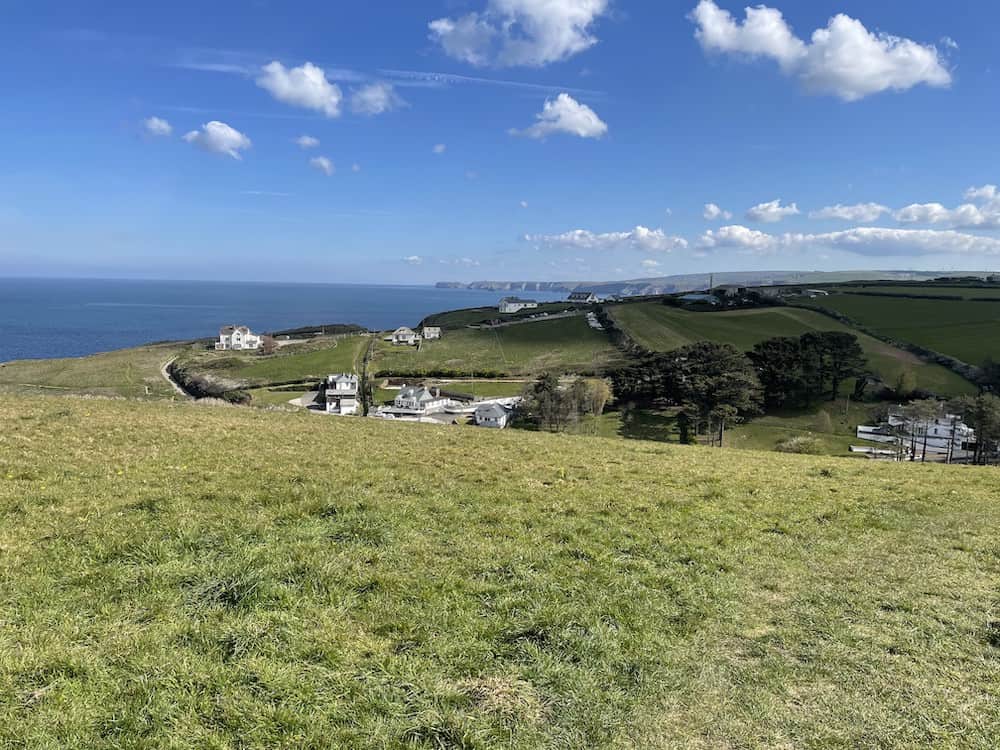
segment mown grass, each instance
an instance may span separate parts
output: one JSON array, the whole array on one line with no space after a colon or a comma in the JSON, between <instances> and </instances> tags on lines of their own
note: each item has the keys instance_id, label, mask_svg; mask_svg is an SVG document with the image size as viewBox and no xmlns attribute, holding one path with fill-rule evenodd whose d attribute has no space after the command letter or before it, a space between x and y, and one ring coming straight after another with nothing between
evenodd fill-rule
<instances>
[{"instance_id":1,"label":"mown grass","mask_svg":"<svg viewBox=\"0 0 1000 750\"><path fill-rule=\"evenodd\" d=\"M981 365L987 358L1000 359L1000 302L895 298L886 296L875 297L847 294L833 294L828 297L808 301L809 304L834 310L843 314L862 325L896 340L916 344L975 365ZM991 296L1000 296L995 291ZM941 293L952 293L942 289Z\"/></svg>"},{"instance_id":2,"label":"mown grass","mask_svg":"<svg viewBox=\"0 0 1000 750\"><path fill-rule=\"evenodd\" d=\"M0 396L0 747L235 748L459 748L900 747L993 748L1000 729L1000 630L996 582L1000 569L1000 516L994 469L869 463L504 431L466 430L182 404Z\"/></svg>"},{"instance_id":3,"label":"mown grass","mask_svg":"<svg viewBox=\"0 0 1000 750\"><path fill-rule=\"evenodd\" d=\"M848 327L829 317L810 310L784 307L764 308L726 312L688 312L653 302L613 306L610 311L616 322L639 344L655 351L667 351L700 340L712 340L731 344L743 350L749 350L758 342L778 336L798 336L809 331L849 331L857 335L871 366L886 383L893 386L904 369L913 372L918 387L946 396L975 392L975 385L940 365L925 363L915 356Z\"/></svg>"},{"instance_id":4,"label":"mown grass","mask_svg":"<svg viewBox=\"0 0 1000 750\"><path fill-rule=\"evenodd\" d=\"M332 373L347 372L360 372L362 360L371 338L365 335L319 339L278 349L274 354L265 356L255 352L202 352L185 358L182 364L185 370L230 382L236 387L257 387L273 383L284 383L300 380L320 379Z\"/></svg>"},{"instance_id":5,"label":"mown grass","mask_svg":"<svg viewBox=\"0 0 1000 750\"><path fill-rule=\"evenodd\" d=\"M37 393L51 391L108 396L143 397L176 397L176 393L161 373L162 366L189 347L179 344L151 345L75 358L27 360L16 361L0 364L0 390L10 392Z\"/></svg>"},{"instance_id":6,"label":"mown grass","mask_svg":"<svg viewBox=\"0 0 1000 750\"><path fill-rule=\"evenodd\" d=\"M591 329L583 316L551 320L543 320L486 330L450 330L439 340L424 342L420 348L397 346L379 340L373 367L374 372L424 373L446 371L461 373L487 372L514 375L533 375L543 371L566 372L603 372L610 364L620 361L621 356L604 333Z\"/></svg>"}]
</instances>

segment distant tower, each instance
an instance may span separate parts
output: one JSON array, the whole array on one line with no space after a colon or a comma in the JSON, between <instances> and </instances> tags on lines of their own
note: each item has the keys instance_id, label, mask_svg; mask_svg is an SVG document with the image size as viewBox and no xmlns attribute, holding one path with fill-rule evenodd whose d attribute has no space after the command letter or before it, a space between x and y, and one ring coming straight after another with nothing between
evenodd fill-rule
<instances>
[{"instance_id":1,"label":"distant tower","mask_svg":"<svg viewBox=\"0 0 1000 750\"><path fill-rule=\"evenodd\" d=\"M714 274L710 274L710 276L709 291L714 288Z\"/></svg>"}]
</instances>

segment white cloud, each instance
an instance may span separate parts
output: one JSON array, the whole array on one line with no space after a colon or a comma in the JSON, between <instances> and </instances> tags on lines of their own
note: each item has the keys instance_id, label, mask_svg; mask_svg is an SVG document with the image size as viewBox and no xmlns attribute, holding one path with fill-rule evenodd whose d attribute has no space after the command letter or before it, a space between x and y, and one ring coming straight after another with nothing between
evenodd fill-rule
<instances>
[{"instance_id":1,"label":"white cloud","mask_svg":"<svg viewBox=\"0 0 1000 750\"><path fill-rule=\"evenodd\" d=\"M266 90L277 100L290 105L318 111L330 118L339 117L342 98L342 92L336 84L330 82L321 68L308 62L299 67L287 69L280 62L274 61L262 67L262 72L256 81L257 85Z\"/></svg>"},{"instance_id":2,"label":"white cloud","mask_svg":"<svg viewBox=\"0 0 1000 750\"><path fill-rule=\"evenodd\" d=\"M405 105L404 101L396 92L392 84L385 82L376 82L363 86L352 93L351 103L352 111L359 114L376 115L384 113Z\"/></svg>"},{"instance_id":3,"label":"white cloud","mask_svg":"<svg viewBox=\"0 0 1000 750\"><path fill-rule=\"evenodd\" d=\"M653 259L645 259L641 261L641 267L648 269L659 267L661 263Z\"/></svg>"},{"instance_id":4,"label":"white cloud","mask_svg":"<svg viewBox=\"0 0 1000 750\"><path fill-rule=\"evenodd\" d=\"M456 18L440 18L429 23L430 38L441 46L449 56L476 66L541 66L566 59L591 47L598 41L591 30L596 20L608 10L609 0L489 0L483 12L471 12Z\"/></svg>"},{"instance_id":5,"label":"white cloud","mask_svg":"<svg viewBox=\"0 0 1000 750\"><path fill-rule=\"evenodd\" d=\"M525 200L521 200L519 204L521 208L526 209L529 207L529 203Z\"/></svg>"},{"instance_id":6,"label":"white cloud","mask_svg":"<svg viewBox=\"0 0 1000 750\"><path fill-rule=\"evenodd\" d=\"M328 158L324 156L317 156L309 160L310 167L311 166L329 177L333 175L335 171L335 167L332 161Z\"/></svg>"},{"instance_id":7,"label":"white cloud","mask_svg":"<svg viewBox=\"0 0 1000 750\"><path fill-rule=\"evenodd\" d=\"M810 212L809 217L813 219L833 219L863 223L868 223L878 220L883 214L891 212L888 207L873 202L850 205L837 204L825 207L817 211Z\"/></svg>"},{"instance_id":8,"label":"white cloud","mask_svg":"<svg viewBox=\"0 0 1000 750\"><path fill-rule=\"evenodd\" d=\"M703 216L706 220L713 221L720 218L726 220L733 218L731 212L724 210L715 203L707 203L704 205Z\"/></svg>"},{"instance_id":9,"label":"white cloud","mask_svg":"<svg viewBox=\"0 0 1000 750\"><path fill-rule=\"evenodd\" d=\"M432 150L434 154L440 155L445 153L447 148L445 143L439 143L434 146Z\"/></svg>"},{"instance_id":10,"label":"white cloud","mask_svg":"<svg viewBox=\"0 0 1000 750\"><path fill-rule=\"evenodd\" d=\"M411 255L403 258L404 262L410 265L421 265L423 262L423 257L416 255Z\"/></svg>"},{"instance_id":11,"label":"white cloud","mask_svg":"<svg viewBox=\"0 0 1000 750\"><path fill-rule=\"evenodd\" d=\"M858 227L843 231L819 234L786 233L781 235L772 235L738 225L724 227L716 231L705 231L696 246L707 250L725 248L733 248L754 254L771 254L783 251L801 251L819 248L836 249L861 255L876 256L955 255L1000 255L1000 239L947 230L907 229L872 227Z\"/></svg>"},{"instance_id":12,"label":"white cloud","mask_svg":"<svg viewBox=\"0 0 1000 750\"><path fill-rule=\"evenodd\" d=\"M965 191L964 196L968 202L950 209L940 203L910 204L895 212L893 217L902 224L945 224L955 228L1000 228L1000 197L996 185L988 185L973 187Z\"/></svg>"},{"instance_id":13,"label":"white cloud","mask_svg":"<svg viewBox=\"0 0 1000 750\"><path fill-rule=\"evenodd\" d=\"M186 142L191 143L207 151L227 155L237 160L243 158L239 152L250 148L252 144L248 137L225 123L217 121L212 121L203 125L201 129L188 132L183 138Z\"/></svg>"},{"instance_id":14,"label":"white cloud","mask_svg":"<svg viewBox=\"0 0 1000 750\"><path fill-rule=\"evenodd\" d=\"M320 140L310 135L300 135L295 141L298 146L303 149L309 149L317 147L320 145Z\"/></svg>"},{"instance_id":15,"label":"white cloud","mask_svg":"<svg viewBox=\"0 0 1000 750\"><path fill-rule=\"evenodd\" d=\"M545 245L592 250L609 250L625 248L634 248L649 251L669 252L673 250L686 248L689 244L684 238L668 235L661 229L651 229L640 225L629 231L621 232L595 233L588 230L578 229L559 234L525 235L524 240Z\"/></svg>"},{"instance_id":16,"label":"white cloud","mask_svg":"<svg viewBox=\"0 0 1000 750\"><path fill-rule=\"evenodd\" d=\"M362 170L361 165L357 163L353 163L351 169L353 173L360 173Z\"/></svg>"},{"instance_id":17,"label":"white cloud","mask_svg":"<svg viewBox=\"0 0 1000 750\"><path fill-rule=\"evenodd\" d=\"M833 16L825 28L816 29L807 43L794 34L779 10L762 5L746 8L744 21L738 22L729 12L718 7L714 0L701 0L688 17L698 26L695 35L705 52L726 53L753 58L763 57L775 60L784 74L796 77L808 92L836 95L849 102L887 90L907 90L920 84L941 87L951 84L951 75L936 47L880 32L872 33L859 21L843 14Z\"/></svg>"},{"instance_id":18,"label":"white cloud","mask_svg":"<svg viewBox=\"0 0 1000 750\"><path fill-rule=\"evenodd\" d=\"M147 134L157 137L166 137L171 135L173 131L171 124L167 120L153 116L143 121L144 128Z\"/></svg>"},{"instance_id":19,"label":"white cloud","mask_svg":"<svg viewBox=\"0 0 1000 750\"><path fill-rule=\"evenodd\" d=\"M781 206L781 198L771 201L759 204L749 209L746 213L747 220L756 222L771 223L778 222L789 216L798 215L800 212L797 206L794 202L786 206Z\"/></svg>"},{"instance_id":20,"label":"white cloud","mask_svg":"<svg viewBox=\"0 0 1000 750\"><path fill-rule=\"evenodd\" d=\"M607 133L608 127L591 108L578 102L566 93L562 93L554 100L546 100L542 112L535 116L538 122L522 130L513 129L508 132L514 135L520 135L538 139L544 138L554 133L567 133L583 138L598 138Z\"/></svg>"}]
</instances>

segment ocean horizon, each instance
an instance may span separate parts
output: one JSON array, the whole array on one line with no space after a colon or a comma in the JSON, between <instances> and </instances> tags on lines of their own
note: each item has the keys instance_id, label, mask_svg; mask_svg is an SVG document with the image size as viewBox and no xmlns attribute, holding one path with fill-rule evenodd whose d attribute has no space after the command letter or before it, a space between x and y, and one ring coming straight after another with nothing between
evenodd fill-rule
<instances>
[{"instance_id":1,"label":"ocean horizon","mask_svg":"<svg viewBox=\"0 0 1000 750\"><path fill-rule=\"evenodd\" d=\"M388 330L403 325L414 326L431 313L452 309L491 305L510 292L395 285L271 282L190 281L0 277L0 362L24 359L75 357L161 341L216 337L219 327L230 324L247 325L257 331L272 331L311 325L352 323L374 330ZM531 296L543 301L560 299L566 295L532 291Z\"/></svg>"}]
</instances>

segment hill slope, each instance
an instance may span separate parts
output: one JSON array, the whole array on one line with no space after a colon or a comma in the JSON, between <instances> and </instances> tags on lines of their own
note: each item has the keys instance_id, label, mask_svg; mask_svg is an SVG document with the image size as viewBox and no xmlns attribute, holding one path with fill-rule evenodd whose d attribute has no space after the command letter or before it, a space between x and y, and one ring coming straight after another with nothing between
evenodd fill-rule
<instances>
[{"instance_id":1,"label":"hill slope","mask_svg":"<svg viewBox=\"0 0 1000 750\"><path fill-rule=\"evenodd\" d=\"M194 405L57 398L0 398L0 747L635 748L789 746L992 747L1000 727L1000 634L996 582L1000 567L1000 517L995 470L868 463L513 432L497 433Z\"/></svg>"},{"instance_id":2,"label":"hill slope","mask_svg":"<svg viewBox=\"0 0 1000 750\"><path fill-rule=\"evenodd\" d=\"M963 378L939 365L924 362L915 356L848 327L829 317L815 311L788 307L773 307L721 312L692 312L666 306L656 302L616 305L608 309L616 321L638 344L655 351L667 351L703 339L729 343L743 350L750 350L758 341L780 336L798 336L809 331L825 330L853 332L857 336L873 368L887 384L893 384L904 369L913 372L919 387L944 395L953 395L975 392L975 387Z\"/></svg>"}]
</instances>

